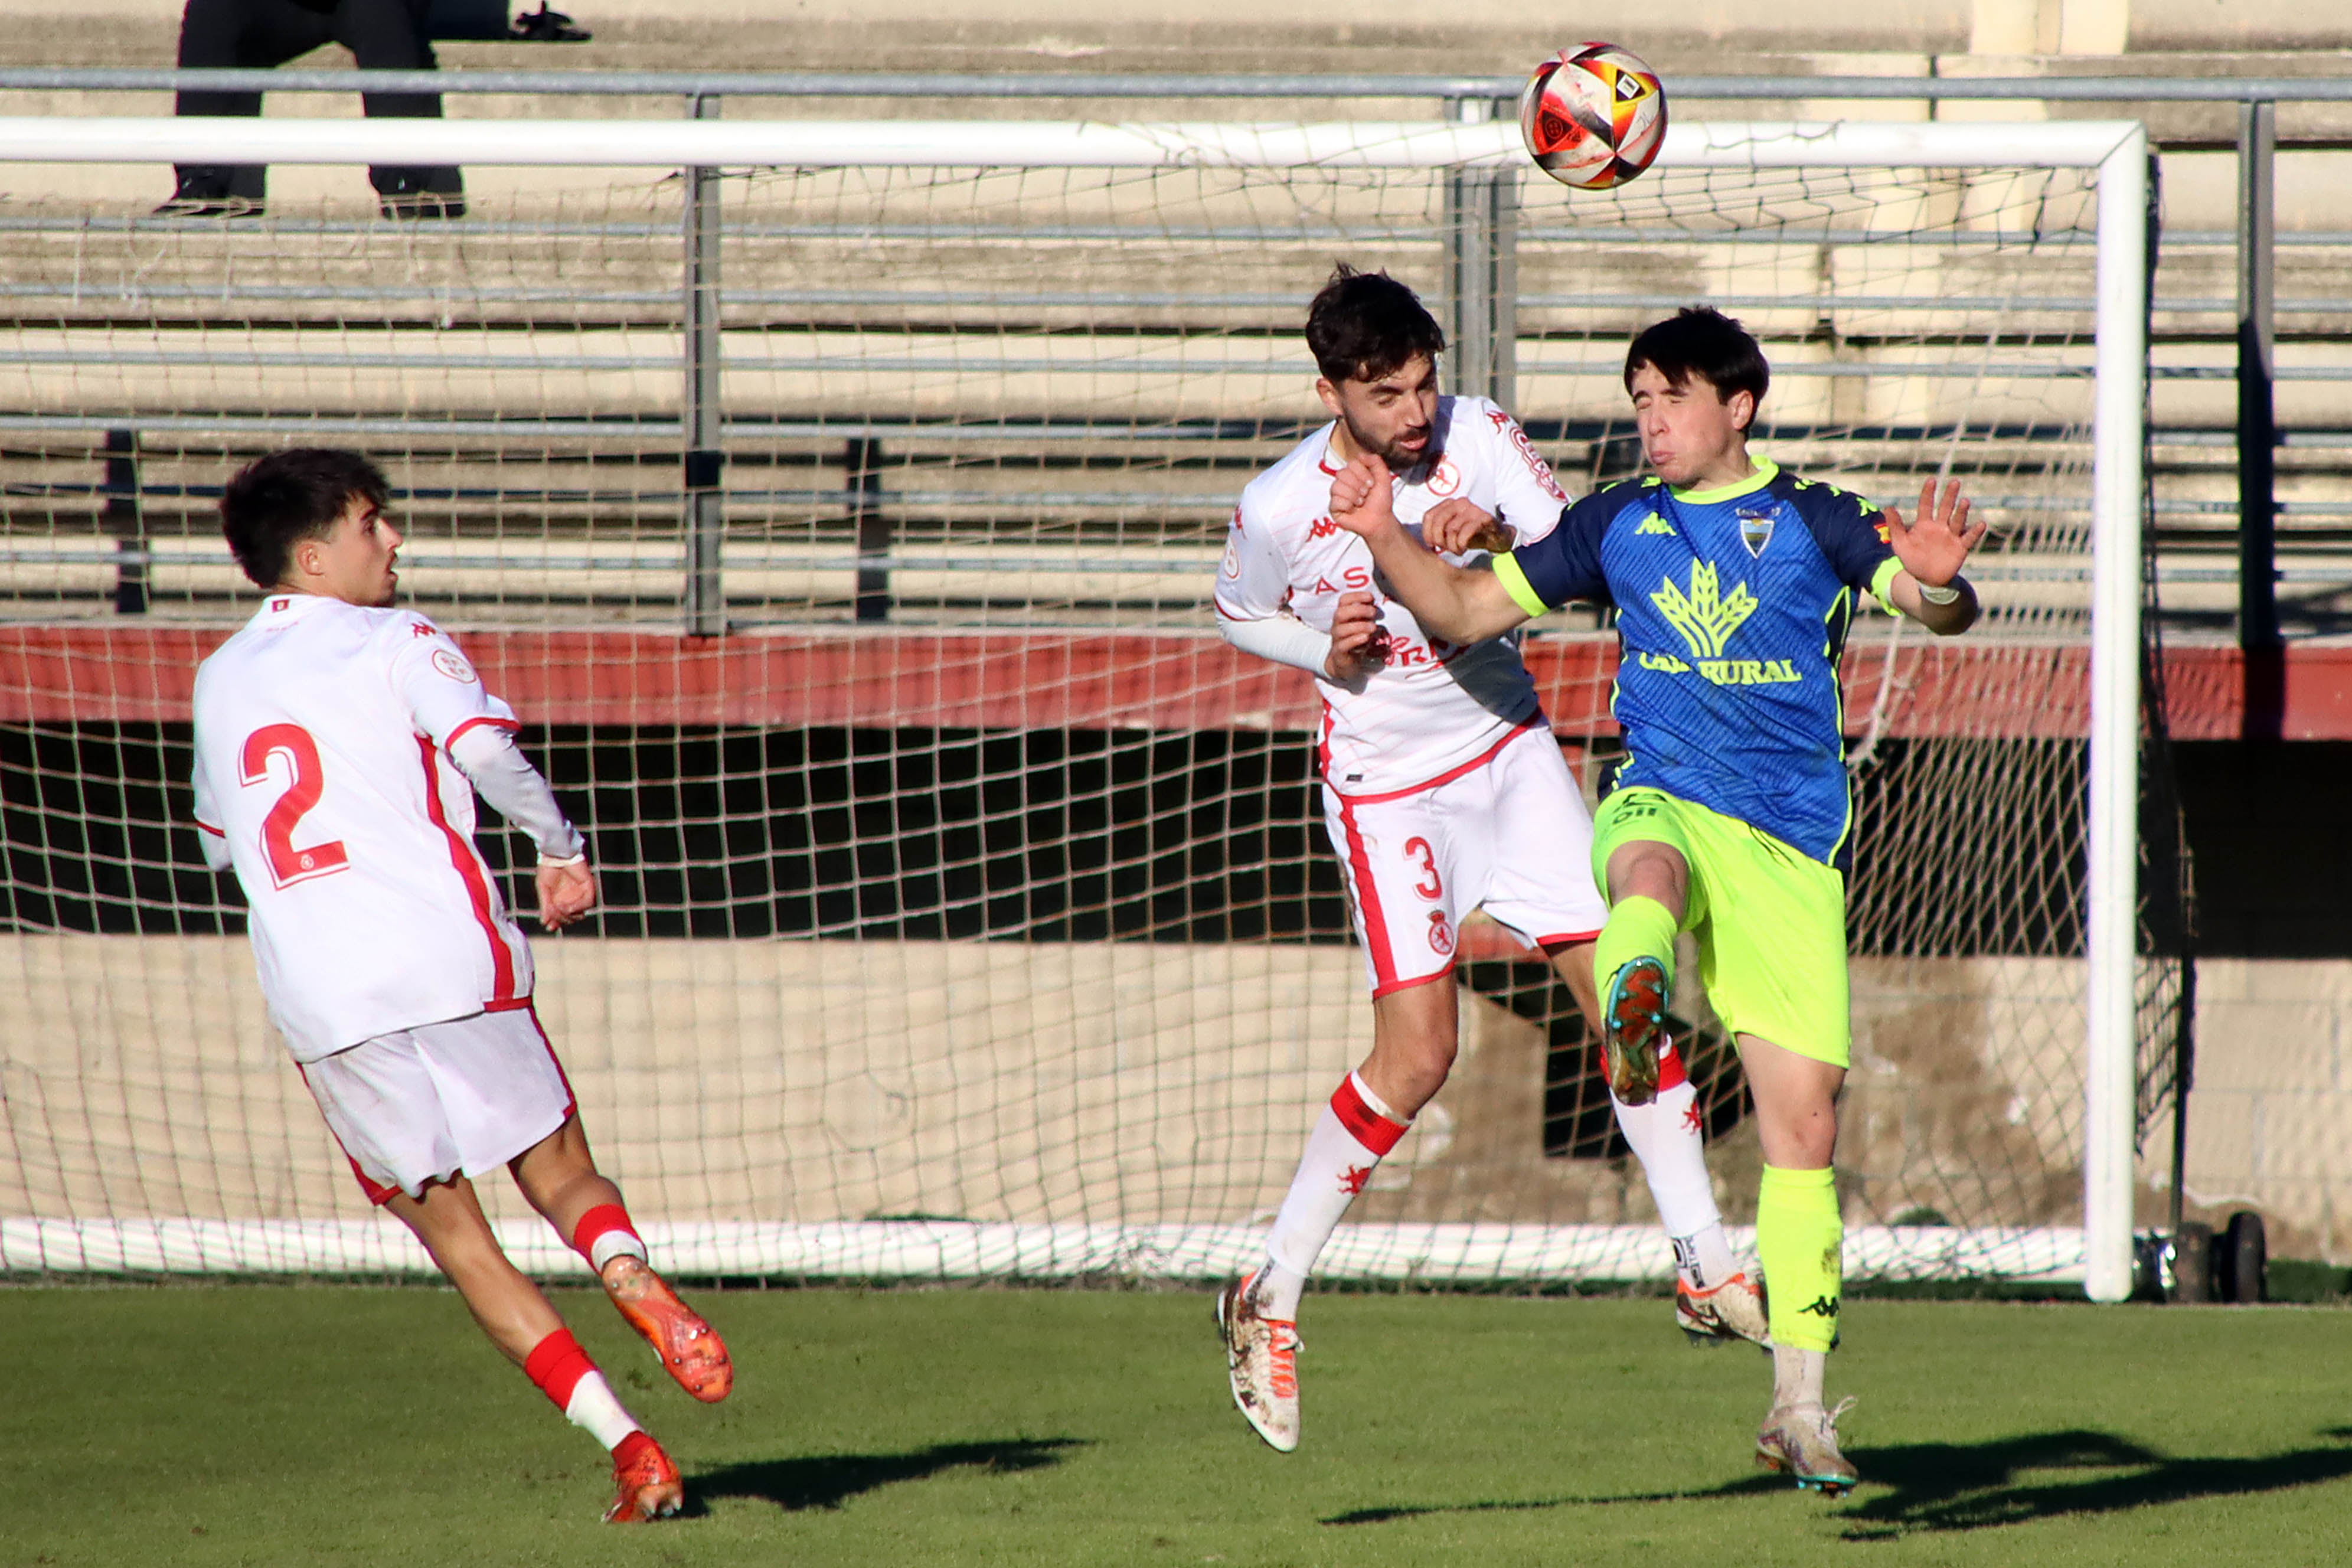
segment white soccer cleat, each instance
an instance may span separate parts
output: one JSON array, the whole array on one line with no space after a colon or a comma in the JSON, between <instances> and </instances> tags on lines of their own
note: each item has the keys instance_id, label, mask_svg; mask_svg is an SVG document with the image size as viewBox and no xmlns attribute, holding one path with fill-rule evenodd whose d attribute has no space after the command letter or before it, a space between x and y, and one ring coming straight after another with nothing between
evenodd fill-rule
<instances>
[{"instance_id":1,"label":"white soccer cleat","mask_svg":"<svg viewBox=\"0 0 2352 1568\"><path fill-rule=\"evenodd\" d=\"M1858 1470L1840 1451L1834 1424L1854 1402L1850 1397L1829 1410L1815 1403L1778 1406L1769 1415L1757 1436L1756 1456L1759 1466L1789 1474L1801 1489L1817 1490L1831 1498L1842 1497L1859 1482Z\"/></svg>"},{"instance_id":2,"label":"white soccer cleat","mask_svg":"<svg viewBox=\"0 0 2352 1568\"><path fill-rule=\"evenodd\" d=\"M1228 1355L1230 1386L1235 1405L1265 1442L1277 1451L1287 1453L1297 1448L1301 1427L1296 1358L1301 1343L1295 1322L1264 1317L1256 1311L1252 1293L1255 1273L1228 1285L1217 1297L1214 1316Z\"/></svg>"},{"instance_id":3,"label":"white soccer cleat","mask_svg":"<svg viewBox=\"0 0 2352 1568\"><path fill-rule=\"evenodd\" d=\"M1677 1324L1695 1343L1710 1344L1742 1339L1770 1349L1766 1289L1759 1279L1743 1271L1709 1290L1699 1291L1677 1279L1675 1308Z\"/></svg>"}]
</instances>

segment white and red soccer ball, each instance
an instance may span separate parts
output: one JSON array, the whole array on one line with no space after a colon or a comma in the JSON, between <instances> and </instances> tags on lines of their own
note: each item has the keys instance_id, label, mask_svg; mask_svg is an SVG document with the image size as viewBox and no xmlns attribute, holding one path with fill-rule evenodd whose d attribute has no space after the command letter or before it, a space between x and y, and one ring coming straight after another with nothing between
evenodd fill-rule
<instances>
[{"instance_id":1,"label":"white and red soccer ball","mask_svg":"<svg viewBox=\"0 0 2352 1568\"><path fill-rule=\"evenodd\" d=\"M1664 96L1658 76L1634 54L1612 44L1589 41L1562 50L1538 67L1521 96L1520 121L1525 144L1537 165L1557 181L1581 189L1602 189L1626 183L1648 168L1663 142L1668 121Z\"/></svg>"}]
</instances>

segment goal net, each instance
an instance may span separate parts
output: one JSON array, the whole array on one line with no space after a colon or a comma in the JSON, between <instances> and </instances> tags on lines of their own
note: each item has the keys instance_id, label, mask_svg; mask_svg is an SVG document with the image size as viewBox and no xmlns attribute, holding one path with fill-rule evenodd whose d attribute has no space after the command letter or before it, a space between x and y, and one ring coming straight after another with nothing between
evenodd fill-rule
<instances>
[{"instance_id":1,"label":"goal net","mask_svg":"<svg viewBox=\"0 0 2352 1568\"><path fill-rule=\"evenodd\" d=\"M1774 370L1760 442L1780 462L1906 510L1926 477L1960 477L1993 528L1976 567L1986 622L1948 646L1873 615L1847 654L1845 719L1860 816L1850 912L1856 1037L1840 1165L1851 1274L2077 1279L2111 1296L2131 1225L2138 1133L2160 1116L2179 979L2135 916L2142 142L2136 126L1679 127L1658 169L1617 192L1572 194L1526 173L1509 125L1108 126L11 121L0 124L12 197L0 211L0 1267L16 1270L415 1271L425 1257L362 1199L266 1021L232 884L205 871L187 816L192 669L251 608L211 509L235 465L289 443L362 448L394 483L405 597L463 640L591 842L605 900L597 920L538 943L541 1005L599 1154L671 1268L692 1274L826 1277L1214 1276L1251 1258L1319 1105L1369 1044L1370 1011L1312 777L1313 683L1226 648L1207 609L1217 553L1239 487L1321 420L1298 325L1334 260L1390 269L1444 309L1449 388L1502 398L1574 493L1639 465L1618 374L1629 332L1686 302L1717 303L1759 332ZM1672 1270L1638 1170L1615 1137L1583 1023L1537 958L1475 921L1463 931L1461 1064L1342 1226L1327 1274L1455 1281L1635 1280ZM1576 607L1537 622L1524 645L1558 738L1587 786L1612 752L1613 634ZM1676 1001L1727 1215L1751 1215L1759 1153L1735 1060L1695 983ZM236 218L152 216L156 158L274 162L267 212ZM352 162L467 163L462 219L382 218ZM497 1181L483 1193L527 1268L572 1262Z\"/></svg>"}]
</instances>

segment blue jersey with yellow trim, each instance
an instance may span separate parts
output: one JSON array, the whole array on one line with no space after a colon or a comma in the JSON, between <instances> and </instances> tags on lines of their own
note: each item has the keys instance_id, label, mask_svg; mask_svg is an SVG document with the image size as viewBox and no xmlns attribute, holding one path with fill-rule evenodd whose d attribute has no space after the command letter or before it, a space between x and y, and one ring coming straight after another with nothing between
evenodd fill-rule
<instances>
[{"instance_id":1,"label":"blue jersey with yellow trim","mask_svg":"<svg viewBox=\"0 0 2352 1568\"><path fill-rule=\"evenodd\" d=\"M1876 510L1851 493L1759 463L1750 479L1710 491L1675 491L1655 477L1608 485L1569 508L1555 531L1495 562L1497 577L1531 616L1576 599L1615 605L1622 649L1612 707L1629 749L1616 785L1648 785L1745 822L1826 863L1845 864L1853 806L1843 755L1839 662L1859 592L1885 596L1897 567Z\"/></svg>"}]
</instances>

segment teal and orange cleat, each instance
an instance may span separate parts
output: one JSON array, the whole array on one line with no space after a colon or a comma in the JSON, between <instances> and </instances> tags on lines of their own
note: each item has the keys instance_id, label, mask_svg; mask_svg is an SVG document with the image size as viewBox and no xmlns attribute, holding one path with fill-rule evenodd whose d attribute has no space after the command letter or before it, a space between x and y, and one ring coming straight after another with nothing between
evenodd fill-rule
<instances>
[{"instance_id":1,"label":"teal and orange cleat","mask_svg":"<svg viewBox=\"0 0 2352 1568\"><path fill-rule=\"evenodd\" d=\"M1801 1489L1818 1490L1829 1498L1842 1497L1859 1482L1858 1470L1840 1452L1834 1423L1854 1402L1850 1398L1825 1411L1820 1404L1790 1405L1774 1408L1758 1433L1756 1454L1758 1465L1790 1475Z\"/></svg>"},{"instance_id":2,"label":"teal and orange cleat","mask_svg":"<svg viewBox=\"0 0 2352 1568\"><path fill-rule=\"evenodd\" d=\"M1659 1058L1669 997L1669 984L1663 963L1645 954L1627 961L1612 976L1602 1011L1601 1039L1605 1074L1612 1092L1626 1105L1647 1104L1656 1097L1659 1081Z\"/></svg>"}]
</instances>

